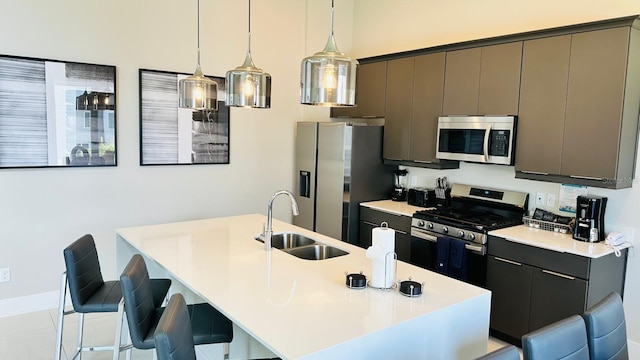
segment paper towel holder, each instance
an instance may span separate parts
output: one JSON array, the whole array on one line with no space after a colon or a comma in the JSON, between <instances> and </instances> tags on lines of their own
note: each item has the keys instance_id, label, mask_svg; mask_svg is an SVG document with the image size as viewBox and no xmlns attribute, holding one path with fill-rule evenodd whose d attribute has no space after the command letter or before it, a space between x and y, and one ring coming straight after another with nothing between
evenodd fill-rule
<instances>
[{"instance_id":1,"label":"paper towel holder","mask_svg":"<svg viewBox=\"0 0 640 360\"><path fill-rule=\"evenodd\" d=\"M394 252L388 252L385 256L385 266L384 283L386 284L387 277L388 261L393 261L394 263L394 275L397 274L397 254ZM372 286L370 281L367 281L367 286L375 289L384 290L388 290L393 289L397 287L397 285L396 281L392 281L389 287L380 287ZM386 224L386 222L384 222L380 225L382 226L382 224Z\"/></svg>"}]
</instances>

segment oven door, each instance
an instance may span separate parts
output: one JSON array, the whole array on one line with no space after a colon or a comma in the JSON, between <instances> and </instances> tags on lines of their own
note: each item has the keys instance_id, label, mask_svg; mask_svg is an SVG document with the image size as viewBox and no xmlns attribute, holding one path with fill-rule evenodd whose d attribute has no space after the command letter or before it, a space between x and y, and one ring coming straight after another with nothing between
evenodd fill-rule
<instances>
[{"instance_id":1,"label":"oven door","mask_svg":"<svg viewBox=\"0 0 640 360\"><path fill-rule=\"evenodd\" d=\"M438 234L423 229L411 227L411 250L410 263L429 270L436 271L437 249L437 240ZM467 278L466 282L482 287L486 287L486 266L487 262L486 253L486 245L467 243L465 246L467 253Z\"/></svg>"}]
</instances>

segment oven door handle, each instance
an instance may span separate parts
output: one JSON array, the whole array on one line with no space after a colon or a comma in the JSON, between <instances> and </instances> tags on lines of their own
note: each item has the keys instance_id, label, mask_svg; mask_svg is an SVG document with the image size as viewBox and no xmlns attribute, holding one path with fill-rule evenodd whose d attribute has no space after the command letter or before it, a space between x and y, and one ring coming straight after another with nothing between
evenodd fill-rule
<instances>
[{"instance_id":1,"label":"oven door handle","mask_svg":"<svg viewBox=\"0 0 640 360\"><path fill-rule=\"evenodd\" d=\"M431 233L427 231L419 229L413 228L411 230L411 236L433 242L437 242L437 236L435 236ZM482 255L486 255L486 250L485 246L481 245L476 245L465 242L465 249Z\"/></svg>"}]
</instances>

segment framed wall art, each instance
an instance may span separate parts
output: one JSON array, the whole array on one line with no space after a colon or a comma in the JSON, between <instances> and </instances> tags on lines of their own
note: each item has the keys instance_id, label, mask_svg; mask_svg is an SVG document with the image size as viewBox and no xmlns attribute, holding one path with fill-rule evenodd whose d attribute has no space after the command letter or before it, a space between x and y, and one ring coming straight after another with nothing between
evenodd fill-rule
<instances>
[{"instance_id":1,"label":"framed wall art","mask_svg":"<svg viewBox=\"0 0 640 360\"><path fill-rule=\"evenodd\" d=\"M116 70L114 66L0 55L0 168L57 167L86 166L116 166Z\"/></svg>"},{"instance_id":2,"label":"framed wall art","mask_svg":"<svg viewBox=\"0 0 640 360\"><path fill-rule=\"evenodd\" d=\"M140 91L140 165L225 164L229 164L229 139L230 117L229 107L225 106L225 78L207 76L217 83L218 89L217 99L218 109L214 111L204 111L178 108L178 82L191 74L144 69L139 69Z\"/></svg>"}]
</instances>

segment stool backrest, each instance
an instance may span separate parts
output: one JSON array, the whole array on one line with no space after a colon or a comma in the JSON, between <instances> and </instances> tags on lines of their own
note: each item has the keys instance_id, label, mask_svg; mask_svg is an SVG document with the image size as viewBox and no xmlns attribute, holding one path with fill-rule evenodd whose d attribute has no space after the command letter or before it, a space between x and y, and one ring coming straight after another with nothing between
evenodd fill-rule
<instances>
[{"instance_id":1,"label":"stool backrest","mask_svg":"<svg viewBox=\"0 0 640 360\"><path fill-rule=\"evenodd\" d=\"M547 360L551 359L560 360L589 360L589 350L587 342L587 336L585 323L579 315L574 315L567 318L563 319L527 334L522 337L523 360Z\"/></svg>"},{"instance_id":2,"label":"stool backrest","mask_svg":"<svg viewBox=\"0 0 640 360\"><path fill-rule=\"evenodd\" d=\"M605 297L605 298L590 308L583 315L586 326L591 359L595 359L616 360L629 358L627 345L626 324L622 300L619 294L614 292Z\"/></svg>"},{"instance_id":3,"label":"stool backrest","mask_svg":"<svg viewBox=\"0 0 640 360\"><path fill-rule=\"evenodd\" d=\"M190 316L188 310L186 303L182 294L176 292L171 298L160 319L154 335L156 351L158 360L192 360L196 359Z\"/></svg>"},{"instance_id":4,"label":"stool backrest","mask_svg":"<svg viewBox=\"0 0 640 360\"><path fill-rule=\"evenodd\" d=\"M79 312L83 312L83 306L86 302L104 283L100 267L96 246L92 235L86 234L68 246L63 252L67 273L67 278L71 300L75 311Z\"/></svg>"},{"instance_id":5,"label":"stool backrest","mask_svg":"<svg viewBox=\"0 0 640 360\"><path fill-rule=\"evenodd\" d=\"M130 332L132 342L135 348L145 349L154 348L153 339L149 337L151 329L157 322L156 316L160 316L159 310L155 308L151 283L146 265L141 255L134 254L120 276L120 280L124 301L124 307Z\"/></svg>"}]
</instances>

